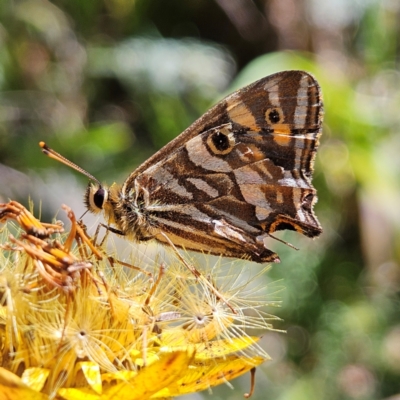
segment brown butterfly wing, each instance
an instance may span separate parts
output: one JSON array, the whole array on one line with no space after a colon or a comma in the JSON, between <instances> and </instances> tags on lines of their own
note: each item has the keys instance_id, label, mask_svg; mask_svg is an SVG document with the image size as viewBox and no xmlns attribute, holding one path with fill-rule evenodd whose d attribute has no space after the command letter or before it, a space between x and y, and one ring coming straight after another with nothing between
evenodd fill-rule
<instances>
[{"instance_id":1,"label":"brown butterfly wing","mask_svg":"<svg viewBox=\"0 0 400 400\"><path fill-rule=\"evenodd\" d=\"M133 185L145 189L152 207L147 209L154 225L160 228L177 246L235 257L247 256L254 261L261 262L277 260L278 256L265 247L263 239L270 233L283 229L291 229L311 237L319 235L321 228L313 212L313 205L316 200L316 192L311 183L313 163L322 126L322 101L319 87L313 76L301 71L286 71L262 79L234 93L219 103L184 132L152 157L135 171L124 184L123 191L128 192ZM157 240L165 241L162 235L156 235Z\"/></svg>"}]
</instances>

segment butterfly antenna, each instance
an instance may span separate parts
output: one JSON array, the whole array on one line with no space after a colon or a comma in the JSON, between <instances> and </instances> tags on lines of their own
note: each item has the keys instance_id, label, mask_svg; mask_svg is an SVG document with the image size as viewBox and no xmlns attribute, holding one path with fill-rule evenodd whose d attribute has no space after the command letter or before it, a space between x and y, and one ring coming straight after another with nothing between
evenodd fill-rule
<instances>
[{"instance_id":1,"label":"butterfly antenna","mask_svg":"<svg viewBox=\"0 0 400 400\"><path fill-rule=\"evenodd\" d=\"M102 186L100 182L92 175L85 170L74 163L67 159L63 156L47 146L45 142L41 141L38 145L42 148L42 152L49 157L54 159L72 168L86 176L93 181L97 183L100 187Z\"/></svg>"},{"instance_id":2,"label":"butterfly antenna","mask_svg":"<svg viewBox=\"0 0 400 400\"><path fill-rule=\"evenodd\" d=\"M296 247L290 243L276 237L270 234L268 234L268 236L275 240L276 240L296 250L298 250L300 249Z\"/></svg>"}]
</instances>

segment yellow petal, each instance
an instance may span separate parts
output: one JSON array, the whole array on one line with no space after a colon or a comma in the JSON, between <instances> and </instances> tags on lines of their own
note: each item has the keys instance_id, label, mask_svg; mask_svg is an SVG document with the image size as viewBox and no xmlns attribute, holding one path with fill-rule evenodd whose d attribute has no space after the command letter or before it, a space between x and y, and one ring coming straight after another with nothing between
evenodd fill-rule
<instances>
[{"instance_id":1,"label":"yellow petal","mask_svg":"<svg viewBox=\"0 0 400 400\"><path fill-rule=\"evenodd\" d=\"M113 382L120 380L122 381L126 381L130 380L137 375L137 371L133 371L123 370L124 371L119 371L115 372L102 374L101 378L102 376L103 385L108 383Z\"/></svg>"},{"instance_id":2,"label":"yellow petal","mask_svg":"<svg viewBox=\"0 0 400 400\"><path fill-rule=\"evenodd\" d=\"M21 378L22 382L24 383L32 389L38 392L40 392L44 386L45 383L50 372L51 371L49 369L41 368L36 367L38 368L29 368L24 371Z\"/></svg>"},{"instance_id":3,"label":"yellow petal","mask_svg":"<svg viewBox=\"0 0 400 400\"><path fill-rule=\"evenodd\" d=\"M0 368L0 400L18 400L22 399L37 400L48 400L48 396L33 390L24 384L22 380L16 375L1 367Z\"/></svg>"},{"instance_id":4,"label":"yellow petal","mask_svg":"<svg viewBox=\"0 0 400 400\"><path fill-rule=\"evenodd\" d=\"M238 337L227 340L218 340L202 344L196 345L196 351L195 360L207 360L213 359L231 354L245 349L250 346L255 344L260 339L256 337Z\"/></svg>"},{"instance_id":5,"label":"yellow petal","mask_svg":"<svg viewBox=\"0 0 400 400\"><path fill-rule=\"evenodd\" d=\"M66 400L100 400L100 395L95 394L91 389L87 388L62 388L58 390L57 394Z\"/></svg>"},{"instance_id":6,"label":"yellow petal","mask_svg":"<svg viewBox=\"0 0 400 400\"><path fill-rule=\"evenodd\" d=\"M245 373L266 360L261 357L246 358L233 355L227 357L215 360L206 364L202 363L190 367L184 377L169 387L161 390L151 397L151 399L178 396L184 394L198 392L231 380Z\"/></svg>"},{"instance_id":7,"label":"yellow petal","mask_svg":"<svg viewBox=\"0 0 400 400\"><path fill-rule=\"evenodd\" d=\"M101 399L106 400L112 399L115 400L144 400L150 398L150 396L181 378L187 369L189 364L193 359L193 353L185 351L176 351L178 352L165 353L161 355L158 361L140 370L136 376L130 380L113 386L103 392Z\"/></svg>"},{"instance_id":8,"label":"yellow petal","mask_svg":"<svg viewBox=\"0 0 400 400\"><path fill-rule=\"evenodd\" d=\"M76 366L76 370L81 369L87 381L90 386L96 393L101 394L102 394L102 378L100 373L100 369L99 365L93 362L88 361L86 362L78 362Z\"/></svg>"}]
</instances>

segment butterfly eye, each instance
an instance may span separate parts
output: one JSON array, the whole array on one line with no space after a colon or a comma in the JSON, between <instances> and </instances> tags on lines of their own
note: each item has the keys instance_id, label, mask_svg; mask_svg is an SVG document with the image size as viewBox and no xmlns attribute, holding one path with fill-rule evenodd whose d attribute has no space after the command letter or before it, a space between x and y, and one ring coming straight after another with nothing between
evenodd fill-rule
<instances>
[{"instance_id":1,"label":"butterfly eye","mask_svg":"<svg viewBox=\"0 0 400 400\"><path fill-rule=\"evenodd\" d=\"M102 188L100 188L94 193L93 200L94 204L100 209L102 209L106 195L106 191Z\"/></svg>"},{"instance_id":2,"label":"butterfly eye","mask_svg":"<svg viewBox=\"0 0 400 400\"><path fill-rule=\"evenodd\" d=\"M86 206L91 212L96 213L100 212L103 208L103 207L107 200L108 196L108 190L96 184L90 183L87 189L85 194L84 199Z\"/></svg>"},{"instance_id":3,"label":"butterfly eye","mask_svg":"<svg viewBox=\"0 0 400 400\"><path fill-rule=\"evenodd\" d=\"M282 111L281 109L274 108L272 109L268 109L265 114L266 118L266 121L270 123L271 124L275 124L281 122L283 122L283 118Z\"/></svg>"},{"instance_id":4,"label":"butterfly eye","mask_svg":"<svg viewBox=\"0 0 400 400\"><path fill-rule=\"evenodd\" d=\"M214 154L221 155L225 155L231 152L235 144L235 140L233 136L225 133L219 130L214 131L207 139L207 143L210 149Z\"/></svg>"}]
</instances>

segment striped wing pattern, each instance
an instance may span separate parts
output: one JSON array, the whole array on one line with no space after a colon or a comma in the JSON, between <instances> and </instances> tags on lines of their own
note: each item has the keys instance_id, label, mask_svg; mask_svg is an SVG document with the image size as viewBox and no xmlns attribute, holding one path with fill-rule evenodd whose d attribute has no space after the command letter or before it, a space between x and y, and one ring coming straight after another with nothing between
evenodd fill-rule
<instances>
[{"instance_id":1,"label":"striped wing pattern","mask_svg":"<svg viewBox=\"0 0 400 400\"><path fill-rule=\"evenodd\" d=\"M266 247L266 240L273 232L284 229L294 230L312 238L323 232L313 211L313 206L317 200L316 191L311 183L314 160L322 130L323 107L320 88L316 80L308 73L301 71L285 71L264 78L234 93L221 101L180 135L148 160L129 176L121 188L110 188L109 206L105 208L106 214L121 232L138 240L154 239L166 243L165 235L178 247L231 257L246 258L256 262L279 261L278 255Z\"/></svg>"}]
</instances>

